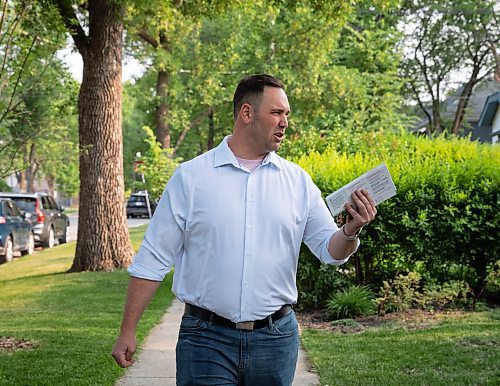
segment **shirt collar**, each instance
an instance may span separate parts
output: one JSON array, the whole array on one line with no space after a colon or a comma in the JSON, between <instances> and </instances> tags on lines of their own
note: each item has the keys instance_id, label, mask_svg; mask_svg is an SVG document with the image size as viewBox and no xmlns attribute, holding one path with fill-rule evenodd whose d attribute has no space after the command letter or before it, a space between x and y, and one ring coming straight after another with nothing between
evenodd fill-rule
<instances>
[{"instance_id":1,"label":"shirt collar","mask_svg":"<svg viewBox=\"0 0 500 386\"><path fill-rule=\"evenodd\" d=\"M230 164L234 165L235 167L239 167L239 163L234 154L228 146L227 141L230 136L226 136L223 140L215 149L214 163L214 167L217 167L225 165ZM269 152L266 156L262 162L262 166L270 163L279 169L282 167L280 157L274 152Z\"/></svg>"}]
</instances>

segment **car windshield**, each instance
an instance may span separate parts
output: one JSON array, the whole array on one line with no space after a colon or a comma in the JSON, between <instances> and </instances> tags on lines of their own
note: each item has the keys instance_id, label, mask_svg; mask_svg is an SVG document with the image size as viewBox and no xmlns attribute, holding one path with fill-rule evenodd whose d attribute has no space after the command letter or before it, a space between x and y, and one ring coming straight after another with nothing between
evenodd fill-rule
<instances>
[{"instance_id":1,"label":"car windshield","mask_svg":"<svg viewBox=\"0 0 500 386\"><path fill-rule=\"evenodd\" d=\"M145 196L142 196L133 195L129 198L128 202L130 203L141 202L146 202L146 200Z\"/></svg>"},{"instance_id":2,"label":"car windshield","mask_svg":"<svg viewBox=\"0 0 500 386\"><path fill-rule=\"evenodd\" d=\"M26 212L34 213L35 212L36 200L35 198L25 198L15 197L17 198L12 198L15 202L20 210Z\"/></svg>"}]
</instances>

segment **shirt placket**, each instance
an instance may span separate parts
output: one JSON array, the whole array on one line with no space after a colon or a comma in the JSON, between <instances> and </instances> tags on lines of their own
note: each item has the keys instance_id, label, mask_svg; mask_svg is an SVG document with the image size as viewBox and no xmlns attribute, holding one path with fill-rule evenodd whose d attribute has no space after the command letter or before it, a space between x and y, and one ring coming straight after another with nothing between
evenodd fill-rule
<instances>
[{"instance_id":1,"label":"shirt placket","mask_svg":"<svg viewBox=\"0 0 500 386\"><path fill-rule=\"evenodd\" d=\"M248 321L248 316L250 313L249 307L251 303L251 292L252 280L250 276L252 271L252 265L254 258L254 246L255 222L256 218L255 213L255 199L256 173L249 173L246 186L245 209L245 228L244 239L243 262L242 287L241 296L241 321Z\"/></svg>"}]
</instances>

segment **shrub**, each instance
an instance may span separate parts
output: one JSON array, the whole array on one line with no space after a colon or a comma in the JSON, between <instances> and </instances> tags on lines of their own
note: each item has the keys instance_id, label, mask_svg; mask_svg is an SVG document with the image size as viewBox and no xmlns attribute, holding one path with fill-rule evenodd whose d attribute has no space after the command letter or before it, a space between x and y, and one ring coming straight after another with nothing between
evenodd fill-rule
<instances>
[{"instance_id":1,"label":"shrub","mask_svg":"<svg viewBox=\"0 0 500 386\"><path fill-rule=\"evenodd\" d=\"M304 247L301 251L297 273L297 278L300 288L298 302L298 309L315 309L323 307L327 298L331 293L353 285L354 281L353 269L347 270L333 266L323 264Z\"/></svg>"},{"instance_id":2,"label":"shrub","mask_svg":"<svg viewBox=\"0 0 500 386\"><path fill-rule=\"evenodd\" d=\"M415 272L411 272L407 275L398 275L394 280L384 281L381 291L382 296L377 299L379 313L383 314L386 311L390 312L399 311L406 311L411 308L415 307L419 304L420 298L417 292L420 286L421 276Z\"/></svg>"},{"instance_id":3,"label":"shrub","mask_svg":"<svg viewBox=\"0 0 500 386\"><path fill-rule=\"evenodd\" d=\"M446 308L463 308L470 305L470 288L467 283L460 281L451 281L441 284L430 284L424 287L421 297L421 306L426 309L431 310L436 310L434 309L442 310Z\"/></svg>"},{"instance_id":4,"label":"shrub","mask_svg":"<svg viewBox=\"0 0 500 386\"><path fill-rule=\"evenodd\" d=\"M430 139L406 133L395 134L381 131L329 138L330 146L323 153L313 152L296 160L311 176L325 196L380 163L385 162L393 177L397 190L397 195L379 206L377 219L363 229L360 248L347 265L347 269L354 271L357 284L369 284L376 288L402 272L418 271L427 282L443 283L451 279L465 281L473 290L477 299L485 288L488 269L500 254L500 245L497 235L500 224L500 147L488 144L480 144L466 139L441 137ZM309 270L309 277L316 273L318 284L325 281L320 275L327 274L312 266ZM301 291L306 287L311 288L311 283L304 283L299 277L298 284ZM304 259L306 265L313 260ZM312 288L319 295L319 290Z\"/></svg>"},{"instance_id":5,"label":"shrub","mask_svg":"<svg viewBox=\"0 0 500 386\"><path fill-rule=\"evenodd\" d=\"M160 144L156 139L155 135L151 128L144 126L143 129L146 133L147 137L144 141L148 144L148 148L142 158L143 163L138 168L137 173L142 173L146 181L137 183L138 190L147 190L152 200L158 201L161 197L163 191L168 181L181 161L181 158L172 158L172 149L163 149Z\"/></svg>"},{"instance_id":6,"label":"shrub","mask_svg":"<svg viewBox=\"0 0 500 386\"><path fill-rule=\"evenodd\" d=\"M375 304L373 295L369 288L365 286L352 286L347 289L333 293L327 301L327 310L330 315L336 319L344 319L373 314L375 311Z\"/></svg>"},{"instance_id":7,"label":"shrub","mask_svg":"<svg viewBox=\"0 0 500 386\"><path fill-rule=\"evenodd\" d=\"M385 312L406 311L411 308L431 310L442 310L448 308L462 308L470 304L470 289L466 282L460 281L450 281L442 284L430 283L426 285L422 284L420 275L416 272L410 272L405 275L401 274L392 280L388 281L384 281L381 291L381 295L377 300L379 314L384 314Z\"/></svg>"}]
</instances>

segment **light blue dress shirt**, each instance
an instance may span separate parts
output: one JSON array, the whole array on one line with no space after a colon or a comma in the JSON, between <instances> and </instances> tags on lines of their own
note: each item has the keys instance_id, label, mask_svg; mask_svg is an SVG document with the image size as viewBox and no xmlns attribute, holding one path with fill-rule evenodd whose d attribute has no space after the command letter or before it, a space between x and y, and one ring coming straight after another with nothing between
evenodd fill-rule
<instances>
[{"instance_id":1,"label":"light blue dress shirt","mask_svg":"<svg viewBox=\"0 0 500 386\"><path fill-rule=\"evenodd\" d=\"M300 247L302 240L323 263L341 265L349 259L337 260L330 256L327 247L330 238L338 229L318 189L306 172L298 166L271 152L253 172L241 166L227 144L227 136L218 147L179 166L169 181L145 235L143 242L128 271L134 277L159 281L175 266L173 291L179 300L210 310L235 322L259 320L271 314L285 304L294 304L297 300L296 274Z\"/></svg>"}]
</instances>

